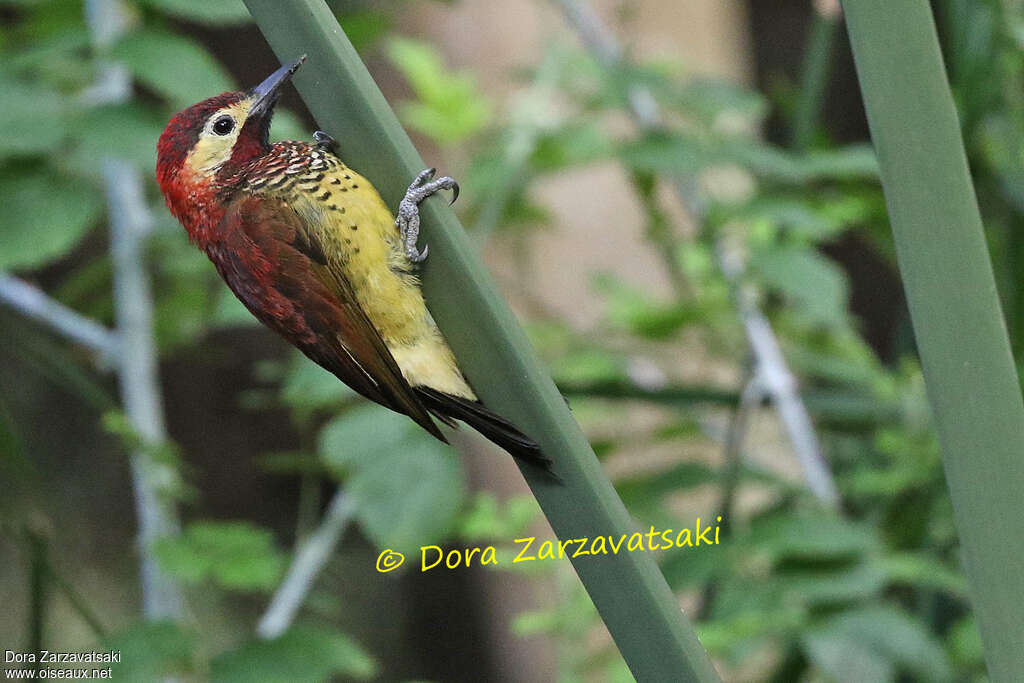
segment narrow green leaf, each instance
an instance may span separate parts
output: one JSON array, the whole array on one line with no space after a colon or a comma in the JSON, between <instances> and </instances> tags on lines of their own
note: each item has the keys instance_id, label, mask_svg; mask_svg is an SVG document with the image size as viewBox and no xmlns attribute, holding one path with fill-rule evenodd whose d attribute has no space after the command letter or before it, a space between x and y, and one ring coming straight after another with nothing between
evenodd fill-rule
<instances>
[{"instance_id":1,"label":"narrow green leaf","mask_svg":"<svg viewBox=\"0 0 1024 683\"><path fill-rule=\"evenodd\" d=\"M769 584L778 588L789 601L817 606L841 604L867 600L880 594L885 586L886 575L883 569L870 561L866 561L837 569L823 570L818 569L787 571L774 578Z\"/></svg>"},{"instance_id":2,"label":"narrow green leaf","mask_svg":"<svg viewBox=\"0 0 1024 683\"><path fill-rule=\"evenodd\" d=\"M688 462L677 465L666 471L659 471L650 475L634 476L616 483L616 488L625 503L633 510L634 505L649 504L670 493L687 490L716 481L716 472L705 464ZM710 521L705 519L705 524Z\"/></svg>"},{"instance_id":3,"label":"narrow green leaf","mask_svg":"<svg viewBox=\"0 0 1024 683\"><path fill-rule=\"evenodd\" d=\"M890 582L921 588L932 588L946 591L967 600L968 594L966 578L960 573L951 569L932 558L921 554L900 553L889 555L880 559L879 564Z\"/></svg>"}]
</instances>

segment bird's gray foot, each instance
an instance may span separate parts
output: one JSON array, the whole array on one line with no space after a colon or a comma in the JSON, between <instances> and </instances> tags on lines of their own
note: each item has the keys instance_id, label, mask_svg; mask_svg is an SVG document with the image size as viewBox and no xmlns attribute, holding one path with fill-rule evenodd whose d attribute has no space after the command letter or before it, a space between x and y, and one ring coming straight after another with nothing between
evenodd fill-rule
<instances>
[{"instance_id":1,"label":"bird's gray foot","mask_svg":"<svg viewBox=\"0 0 1024 683\"><path fill-rule=\"evenodd\" d=\"M337 143L335 139L323 130L316 130L313 135L314 140L318 146L327 149L333 149Z\"/></svg>"},{"instance_id":2,"label":"bird's gray foot","mask_svg":"<svg viewBox=\"0 0 1024 683\"><path fill-rule=\"evenodd\" d=\"M422 263L428 255L429 247L425 245L421 253L417 247L420 223L419 210L419 204L428 197L441 190L451 189L453 194L450 204L459 196L459 185L453 178L445 176L435 179L436 169L430 168L419 173L410 186L398 207L396 219L396 225L400 231L403 246L406 257L413 263Z\"/></svg>"}]
</instances>

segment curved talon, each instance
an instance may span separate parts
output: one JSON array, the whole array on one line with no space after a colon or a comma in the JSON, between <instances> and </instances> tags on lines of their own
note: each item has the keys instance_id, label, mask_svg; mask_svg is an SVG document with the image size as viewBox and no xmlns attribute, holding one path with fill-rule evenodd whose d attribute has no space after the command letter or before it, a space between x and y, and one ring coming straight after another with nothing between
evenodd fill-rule
<instances>
[{"instance_id":1,"label":"curved talon","mask_svg":"<svg viewBox=\"0 0 1024 683\"><path fill-rule=\"evenodd\" d=\"M451 189L453 194L451 199L448 204L449 206L453 205L458 198L460 193L460 188L458 183L453 181Z\"/></svg>"},{"instance_id":2,"label":"curved talon","mask_svg":"<svg viewBox=\"0 0 1024 683\"><path fill-rule=\"evenodd\" d=\"M419 264L426 260L429 252L429 245L424 245L423 250L422 251L418 251L415 246L410 247L406 254L408 259L414 263Z\"/></svg>"}]
</instances>

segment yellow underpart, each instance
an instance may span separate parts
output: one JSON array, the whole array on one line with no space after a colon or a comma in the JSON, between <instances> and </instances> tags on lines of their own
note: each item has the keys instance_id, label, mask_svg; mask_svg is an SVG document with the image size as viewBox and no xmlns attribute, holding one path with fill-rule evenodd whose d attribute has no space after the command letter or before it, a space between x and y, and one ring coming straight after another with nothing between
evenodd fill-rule
<instances>
[{"instance_id":1,"label":"yellow underpart","mask_svg":"<svg viewBox=\"0 0 1024 683\"><path fill-rule=\"evenodd\" d=\"M416 277L410 273L393 215L370 182L342 164L327 169L321 180L305 182L298 177L288 200L323 244L330 267L339 270L352 285L359 303L385 342L410 385L430 387L449 394L476 399L458 368L452 353L427 309ZM320 199L326 191L330 193L328 198Z\"/></svg>"}]
</instances>

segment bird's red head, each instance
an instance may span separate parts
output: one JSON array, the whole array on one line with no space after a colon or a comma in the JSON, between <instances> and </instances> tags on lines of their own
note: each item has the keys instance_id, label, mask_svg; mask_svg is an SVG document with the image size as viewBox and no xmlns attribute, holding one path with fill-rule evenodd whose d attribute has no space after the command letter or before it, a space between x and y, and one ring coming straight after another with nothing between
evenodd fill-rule
<instances>
[{"instance_id":1,"label":"bird's red head","mask_svg":"<svg viewBox=\"0 0 1024 683\"><path fill-rule=\"evenodd\" d=\"M291 64L282 67L250 91L223 93L198 103L176 114L167 125L157 144L157 180L170 210L183 224L193 239L220 220L218 192L223 189L224 180L269 150L269 129L273 111L281 90L305 59L304 55Z\"/></svg>"}]
</instances>

